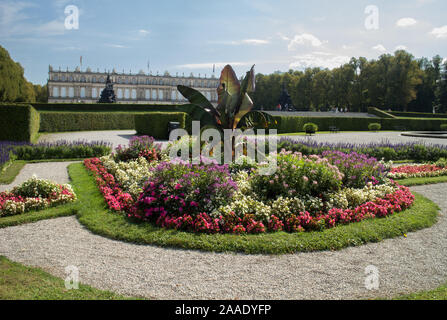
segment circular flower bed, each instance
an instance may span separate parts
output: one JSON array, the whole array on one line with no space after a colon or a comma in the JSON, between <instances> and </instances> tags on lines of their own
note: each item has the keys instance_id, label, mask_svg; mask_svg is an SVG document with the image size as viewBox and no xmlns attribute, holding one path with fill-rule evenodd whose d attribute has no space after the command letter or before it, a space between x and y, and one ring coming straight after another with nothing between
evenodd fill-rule
<instances>
[{"instance_id":1,"label":"circular flower bed","mask_svg":"<svg viewBox=\"0 0 447 320\"><path fill-rule=\"evenodd\" d=\"M48 180L38 179L34 176L19 186L15 187L9 192L4 192L0 193L0 216L8 216L20 214L33 210L40 210L62 204L72 202L76 200L76 196L70 185L58 185Z\"/></svg>"},{"instance_id":2,"label":"circular flower bed","mask_svg":"<svg viewBox=\"0 0 447 320\"><path fill-rule=\"evenodd\" d=\"M166 155L154 146L153 141L144 147L152 151L149 158L145 156L144 150L130 151L120 148L117 154L85 160L85 165L95 176L98 185L110 209L124 213L131 219L152 223L165 228L204 233L259 233L280 231L297 232L320 230L367 219L384 217L411 207L414 197L408 188L400 186L385 177L387 173L384 166L374 158L355 153L327 152L322 155L304 156L300 153L282 152L276 155L278 167L276 173L271 176L260 175L262 165L246 164L219 165L203 158L201 164L192 164L179 161L169 161ZM122 162L121 154L132 155Z\"/></svg>"}]
</instances>

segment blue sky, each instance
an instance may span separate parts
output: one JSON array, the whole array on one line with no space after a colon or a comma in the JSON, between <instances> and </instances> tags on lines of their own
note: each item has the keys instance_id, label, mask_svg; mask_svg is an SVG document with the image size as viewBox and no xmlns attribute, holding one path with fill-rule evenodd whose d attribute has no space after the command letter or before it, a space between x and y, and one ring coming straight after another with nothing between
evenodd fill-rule
<instances>
[{"instance_id":1,"label":"blue sky","mask_svg":"<svg viewBox=\"0 0 447 320\"><path fill-rule=\"evenodd\" d=\"M302 69L309 66L336 67L354 57L376 58L384 53L392 53L399 48L404 48L417 57L447 56L447 0L398 0L376 1L342 0L338 1L326 0L299 1L283 0L272 1L230 0L221 1L209 0L130 0L126 1L84 0L56 0L28 1L0 0L0 44L9 51L14 60L19 61L25 69L26 78L35 83L46 83L50 63L54 68L73 69L79 65L79 58L83 55L83 70L88 66L95 70L113 70L129 72L147 71L148 60L153 74L169 71L172 75L179 74L210 75L215 63L217 76L224 65L230 62L239 75L250 68L251 64L256 64L256 72L271 73L277 70ZM75 5L80 11L78 30L68 30L63 26L67 15L63 12L67 5ZM378 10L378 29L366 29L365 22L368 16L364 8L373 4Z\"/></svg>"}]
</instances>

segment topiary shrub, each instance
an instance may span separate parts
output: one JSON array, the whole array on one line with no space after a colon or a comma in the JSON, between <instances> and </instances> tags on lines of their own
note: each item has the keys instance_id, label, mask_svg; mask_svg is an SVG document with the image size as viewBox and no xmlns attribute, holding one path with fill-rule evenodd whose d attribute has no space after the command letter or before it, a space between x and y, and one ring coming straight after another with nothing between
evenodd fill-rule
<instances>
[{"instance_id":1,"label":"topiary shrub","mask_svg":"<svg viewBox=\"0 0 447 320\"><path fill-rule=\"evenodd\" d=\"M315 134L318 130L318 126L314 123L307 123L303 125L303 129L306 133L307 134Z\"/></svg>"},{"instance_id":2,"label":"topiary shrub","mask_svg":"<svg viewBox=\"0 0 447 320\"><path fill-rule=\"evenodd\" d=\"M446 124L442 124L440 125L440 129L443 131L447 131L447 122Z\"/></svg>"},{"instance_id":3,"label":"topiary shrub","mask_svg":"<svg viewBox=\"0 0 447 320\"><path fill-rule=\"evenodd\" d=\"M381 128L381 124L379 123L371 123L368 125L368 129L371 131L379 131Z\"/></svg>"}]
</instances>

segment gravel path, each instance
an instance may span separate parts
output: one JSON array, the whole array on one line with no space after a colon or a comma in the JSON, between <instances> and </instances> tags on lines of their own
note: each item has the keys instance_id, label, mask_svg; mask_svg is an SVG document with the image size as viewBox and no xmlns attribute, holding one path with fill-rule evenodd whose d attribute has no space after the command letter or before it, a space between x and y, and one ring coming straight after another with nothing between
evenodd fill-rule
<instances>
[{"instance_id":1,"label":"gravel path","mask_svg":"<svg viewBox=\"0 0 447 320\"><path fill-rule=\"evenodd\" d=\"M160 299L353 299L379 297L389 297L399 294L435 288L447 280L447 198L445 194L447 183L411 188L429 197L439 204L443 213L436 225L430 228L409 234L407 238L398 238L332 252L319 252L277 256L261 255L225 254L161 248L152 246L131 244L112 240L92 234L78 223L75 217L66 217L13 227L0 229L0 254L25 265L38 266L59 277L66 278L65 267L69 265L78 266L80 274L80 281L98 288L110 290L126 295ZM365 288L365 267L372 264L379 269L380 289L370 291Z\"/></svg>"},{"instance_id":2,"label":"gravel path","mask_svg":"<svg viewBox=\"0 0 447 320\"><path fill-rule=\"evenodd\" d=\"M8 185L0 185L0 192L12 189L13 187L18 185L22 183L34 175L35 175L39 178L48 179L57 183L62 184L68 183L69 179L67 171L67 166L73 162L47 162L45 163L34 163L26 164L15 179L14 182Z\"/></svg>"},{"instance_id":3,"label":"gravel path","mask_svg":"<svg viewBox=\"0 0 447 320\"><path fill-rule=\"evenodd\" d=\"M329 134L318 134L311 136L284 136L294 140L301 141L307 141L311 140L319 142L338 143L350 143L361 144L387 141L394 144L400 143L415 142L422 144L430 144L447 145L447 139L427 138L422 138L402 136L399 132L339 132L341 133Z\"/></svg>"}]
</instances>

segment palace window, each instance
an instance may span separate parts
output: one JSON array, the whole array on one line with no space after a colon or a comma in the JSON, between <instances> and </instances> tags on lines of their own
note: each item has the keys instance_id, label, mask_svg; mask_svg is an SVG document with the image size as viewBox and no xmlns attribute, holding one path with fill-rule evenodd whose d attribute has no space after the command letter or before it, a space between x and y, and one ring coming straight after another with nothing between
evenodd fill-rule
<instances>
[{"instance_id":1,"label":"palace window","mask_svg":"<svg viewBox=\"0 0 447 320\"><path fill-rule=\"evenodd\" d=\"M81 87L80 92L80 96L81 98L85 98L86 94L85 88L83 87Z\"/></svg>"},{"instance_id":2,"label":"palace window","mask_svg":"<svg viewBox=\"0 0 447 320\"><path fill-rule=\"evenodd\" d=\"M65 75L62 75L61 77L61 81L65 81Z\"/></svg>"},{"instance_id":3,"label":"palace window","mask_svg":"<svg viewBox=\"0 0 447 320\"><path fill-rule=\"evenodd\" d=\"M98 97L98 93L96 88L92 88L92 98L97 98Z\"/></svg>"},{"instance_id":4,"label":"palace window","mask_svg":"<svg viewBox=\"0 0 447 320\"><path fill-rule=\"evenodd\" d=\"M146 89L145 92L145 98L146 100L150 100L150 90Z\"/></svg>"},{"instance_id":5,"label":"palace window","mask_svg":"<svg viewBox=\"0 0 447 320\"><path fill-rule=\"evenodd\" d=\"M61 97L64 98L66 97L66 89L67 88L63 87L61 89Z\"/></svg>"},{"instance_id":6,"label":"palace window","mask_svg":"<svg viewBox=\"0 0 447 320\"><path fill-rule=\"evenodd\" d=\"M156 89L152 89L152 100L156 100L157 98L157 90Z\"/></svg>"},{"instance_id":7,"label":"palace window","mask_svg":"<svg viewBox=\"0 0 447 320\"><path fill-rule=\"evenodd\" d=\"M73 76L69 76L69 81L72 82L73 82Z\"/></svg>"},{"instance_id":8,"label":"palace window","mask_svg":"<svg viewBox=\"0 0 447 320\"><path fill-rule=\"evenodd\" d=\"M117 92L117 97L118 99L122 99L123 97L123 91L120 87Z\"/></svg>"},{"instance_id":9,"label":"palace window","mask_svg":"<svg viewBox=\"0 0 447 320\"><path fill-rule=\"evenodd\" d=\"M164 99L163 96L163 91L164 90L160 89L158 91L158 100L163 100Z\"/></svg>"},{"instance_id":10,"label":"palace window","mask_svg":"<svg viewBox=\"0 0 447 320\"><path fill-rule=\"evenodd\" d=\"M81 82L86 82L85 76L81 76Z\"/></svg>"},{"instance_id":11,"label":"palace window","mask_svg":"<svg viewBox=\"0 0 447 320\"><path fill-rule=\"evenodd\" d=\"M125 89L124 94L125 99L128 100L130 97L130 93L129 89Z\"/></svg>"},{"instance_id":12,"label":"palace window","mask_svg":"<svg viewBox=\"0 0 447 320\"><path fill-rule=\"evenodd\" d=\"M177 99L177 92L173 90L171 93L171 99L172 101L176 101Z\"/></svg>"},{"instance_id":13,"label":"palace window","mask_svg":"<svg viewBox=\"0 0 447 320\"><path fill-rule=\"evenodd\" d=\"M58 81L58 76L57 75L53 75L53 81Z\"/></svg>"},{"instance_id":14,"label":"palace window","mask_svg":"<svg viewBox=\"0 0 447 320\"><path fill-rule=\"evenodd\" d=\"M134 100L138 99L137 98L137 94L136 89L132 89L131 93L133 101Z\"/></svg>"},{"instance_id":15,"label":"palace window","mask_svg":"<svg viewBox=\"0 0 447 320\"><path fill-rule=\"evenodd\" d=\"M94 77L96 76L92 77L92 82L95 83L96 83L96 77Z\"/></svg>"},{"instance_id":16,"label":"palace window","mask_svg":"<svg viewBox=\"0 0 447 320\"><path fill-rule=\"evenodd\" d=\"M71 98L75 97L74 96L74 89L73 87L69 87L68 92L68 96Z\"/></svg>"},{"instance_id":17,"label":"palace window","mask_svg":"<svg viewBox=\"0 0 447 320\"><path fill-rule=\"evenodd\" d=\"M59 88L57 87L53 87L53 97L59 97Z\"/></svg>"}]
</instances>

